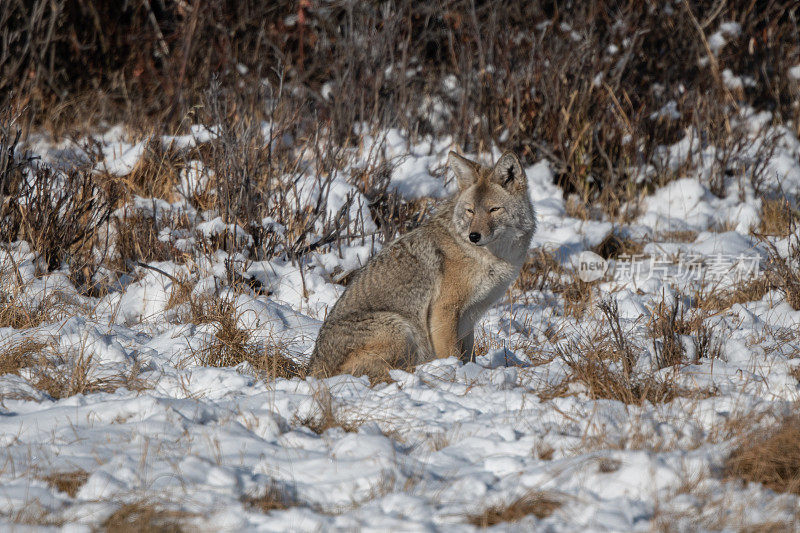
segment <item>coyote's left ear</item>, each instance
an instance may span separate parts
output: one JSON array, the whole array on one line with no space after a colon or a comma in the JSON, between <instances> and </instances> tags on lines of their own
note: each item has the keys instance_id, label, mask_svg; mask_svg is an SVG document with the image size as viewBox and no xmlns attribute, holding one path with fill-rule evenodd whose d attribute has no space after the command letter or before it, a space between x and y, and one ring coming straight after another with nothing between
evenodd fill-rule
<instances>
[{"instance_id":1,"label":"coyote's left ear","mask_svg":"<svg viewBox=\"0 0 800 533\"><path fill-rule=\"evenodd\" d=\"M526 178L520 162L516 155L512 151L507 151L499 159L494 168L494 175L495 181L507 189L526 188Z\"/></svg>"}]
</instances>

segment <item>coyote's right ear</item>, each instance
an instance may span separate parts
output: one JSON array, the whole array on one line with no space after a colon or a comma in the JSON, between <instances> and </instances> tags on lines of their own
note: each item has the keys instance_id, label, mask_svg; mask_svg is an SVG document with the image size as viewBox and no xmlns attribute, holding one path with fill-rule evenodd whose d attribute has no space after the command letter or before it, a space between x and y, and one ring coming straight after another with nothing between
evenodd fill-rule
<instances>
[{"instance_id":1,"label":"coyote's right ear","mask_svg":"<svg viewBox=\"0 0 800 533\"><path fill-rule=\"evenodd\" d=\"M465 158L450 150L448 157L448 164L453 170L456 176L459 189L462 191L468 188L476 182L478 178L478 167L476 163Z\"/></svg>"}]
</instances>

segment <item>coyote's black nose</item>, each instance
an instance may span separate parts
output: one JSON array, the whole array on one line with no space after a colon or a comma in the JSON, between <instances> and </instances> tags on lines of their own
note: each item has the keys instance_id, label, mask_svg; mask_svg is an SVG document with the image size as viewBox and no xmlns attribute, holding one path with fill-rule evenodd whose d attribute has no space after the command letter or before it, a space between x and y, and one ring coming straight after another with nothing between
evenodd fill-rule
<instances>
[{"instance_id":1,"label":"coyote's black nose","mask_svg":"<svg viewBox=\"0 0 800 533\"><path fill-rule=\"evenodd\" d=\"M469 235L469 239L472 243L476 243L480 241L481 237L481 234L477 232L471 232Z\"/></svg>"}]
</instances>

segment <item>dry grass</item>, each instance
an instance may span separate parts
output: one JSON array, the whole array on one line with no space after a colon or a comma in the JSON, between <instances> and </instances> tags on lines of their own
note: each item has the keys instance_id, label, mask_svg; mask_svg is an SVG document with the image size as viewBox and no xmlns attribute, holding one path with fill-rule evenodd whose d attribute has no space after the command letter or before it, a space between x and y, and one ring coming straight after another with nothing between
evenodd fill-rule
<instances>
[{"instance_id":1,"label":"dry grass","mask_svg":"<svg viewBox=\"0 0 800 533\"><path fill-rule=\"evenodd\" d=\"M739 533L792 533L797 531L798 527L798 522L794 520L790 522L768 521L755 524L750 524L739 529Z\"/></svg>"},{"instance_id":2,"label":"dry grass","mask_svg":"<svg viewBox=\"0 0 800 533\"><path fill-rule=\"evenodd\" d=\"M116 228L114 246L115 254L111 262L112 266L124 271L131 269L131 262L174 261L181 264L188 256L174 247L169 243L159 239L161 231L166 228L173 229L188 228L189 224L185 217L158 217L146 216L137 212L133 212L121 218L114 220Z\"/></svg>"},{"instance_id":3,"label":"dry grass","mask_svg":"<svg viewBox=\"0 0 800 533\"><path fill-rule=\"evenodd\" d=\"M660 380L648 375L626 374L625 370L620 370L615 363L619 362L619 355L605 337L597 337L585 342L574 342L558 349L559 354L570 369L570 374L566 380L544 394L544 398L573 395L569 388L569 383L581 383L589 397L593 399L607 399L620 401L626 404L640 405L647 401L651 403L667 403L678 397L706 397L708 393L686 389L666 380Z\"/></svg>"},{"instance_id":4,"label":"dry grass","mask_svg":"<svg viewBox=\"0 0 800 533\"><path fill-rule=\"evenodd\" d=\"M554 287L554 293L563 298L563 311L564 315L579 320L584 317L587 311L592 306L594 293L592 283L588 283L580 280L575 272L571 271L569 273L571 279Z\"/></svg>"},{"instance_id":5,"label":"dry grass","mask_svg":"<svg viewBox=\"0 0 800 533\"><path fill-rule=\"evenodd\" d=\"M563 299L562 311L564 315L579 319L584 316L587 310L593 302L593 285L579 279L576 272L571 269L564 268L554 255L548 251L540 249L535 251L523 266L519 276L513 285L512 289L523 293L524 302L528 304L528 298L524 293L531 291L542 291L549 290Z\"/></svg>"},{"instance_id":6,"label":"dry grass","mask_svg":"<svg viewBox=\"0 0 800 533\"><path fill-rule=\"evenodd\" d=\"M564 269L552 253L541 248L538 248L531 252L529 257L521 269L520 273L513 286L513 290L521 292L536 291L541 291L550 285L564 273Z\"/></svg>"},{"instance_id":7,"label":"dry grass","mask_svg":"<svg viewBox=\"0 0 800 533\"><path fill-rule=\"evenodd\" d=\"M340 428L347 432L356 432L363 421L348 419L339 407L335 406L329 390L324 387L319 387L314 391L313 396L315 407L314 412L310 413L306 417L300 418L295 417L294 423L305 426L315 433L322 434L326 431L332 428Z\"/></svg>"},{"instance_id":8,"label":"dry grass","mask_svg":"<svg viewBox=\"0 0 800 533\"><path fill-rule=\"evenodd\" d=\"M668 303L664 295L653 305L648 325L649 334L654 340L657 361L659 368L673 367L688 362L696 363L701 358L719 358L721 354L721 337L713 323L708 320L712 315L706 300L700 293L693 302L699 307L688 309L680 302L689 300L683 294L679 294L672 303ZM685 336L689 336L695 349L692 361L686 361Z\"/></svg>"},{"instance_id":9,"label":"dry grass","mask_svg":"<svg viewBox=\"0 0 800 533\"><path fill-rule=\"evenodd\" d=\"M800 495L800 416L792 414L786 417L773 426L749 431L745 430L739 437L735 448L724 464L723 473L727 479L740 479L750 482L760 483L776 492L788 492Z\"/></svg>"},{"instance_id":10,"label":"dry grass","mask_svg":"<svg viewBox=\"0 0 800 533\"><path fill-rule=\"evenodd\" d=\"M532 515L539 519L546 518L562 505L557 495L548 492L532 490L505 506L493 506L481 513L468 516L468 522L477 527L486 528L502 523L515 522Z\"/></svg>"},{"instance_id":11,"label":"dry grass","mask_svg":"<svg viewBox=\"0 0 800 533\"><path fill-rule=\"evenodd\" d=\"M800 271L797 266L800 262L800 236L789 236L788 253L785 258L777 248L766 236L756 235L762 244L767 248L768 258L765 268L768 278L774 287L783 293L788 304L795 310L800 310Z\"/></svg>"},{"instance_id":12,"label":"dry grass","mask_svg":"<svg viewBox=\"0 0 800 533\"><path fill-rule=\"evenodd\" d=\"M16 329L27 329L36 327L44 323L52 322L78 314L87 315L90 310L58 290L49 293L43 298L34 303L7 293L0 293L0 327L10 327Z\"/></svg>"},{"instance_id":13,"label":"dry grass","mask_svg":"<svg viewBox=\"0 0 800 533\"><path fill-rule=\"evenodd\" d=\"M158 136L152 136L148 142L142 156L129 174L121 180L128 195L136 195L146 198L154 197L163 199L171 202L177 200L178 196L176 187L180 180L180 173L186 166L185 155L170 147L165 148Z\"/></svg>"},{"instance_id":14,"label":"dry grass","mask_svg":"<svg viewBox=\"0 0 800 533\"><path fill-rule=\"evenodd\" d=\"M140 368L139 364L134 364L128 373L123 373L110 376L92 377L92 358L81 353L76 356L71 356L67 354L56 354L52 356L42 356L31 370L33 377L30 383L33 387L46 393L54 399L61 399L80 394L89 394L101 392L112 393L121 387L133 391L140 391L150 388L151 384L139 376Z\"/></svg>"},{"instance_id":15,"label":"dry grass","mask_svg":"<svg viewBox=\"0 0 800 533\"><path fill-rule=\"evenodd\" d=\"M699 307L704 311L725 310L729 309L736 304L742 304L760 300L774 287L766 276L761 276L743 280L732 288L720 291L714 290L708 290L698 293L694 299Z\"/></svg>"},{"instance_id":16,"label":"dry grass","mask_svg":"<svg viewBox=\"0 0 800 533\"><path fill-rule=\"evenodd\" d=\"M76 470L67 472L56 472L43 476L41 479L57 490L61 492L65 493L74 498L81 487L85 484L89 477L88 473L82 470Z\"/></svg>"},{"instance_id":17,"label":"dry grass","mask_svg":"<svg viewBox=\"0 0 800 533\"><path fill-rule=\"evenodd\" d=\"M48 345L46 343L26 337L20 341L4 346L0 353L0 375L7 374L15 374L19 375L19 371L24 368L32 366L39 358L41 353Z\"/></svg>"},{"instance_id":18,"label":"dry grass","mask_svg":"<svg viewBox=\"0 0 800 533\"><path fill-rule=\"evenodd\" d=\"M285 490L282 490L280 486L273 482L267 485L261 494L244 497L243 504L249 508L264 513L268 513L275 510L282 510L298 504L296 503Z\"/></svg>"},{"instance_id":19,"label":"dry grass","mask_svg":"<svg viewBox=\"0 0 800 533\"><path fill-rule=\"evenodd\" d=\"M764 235L771 236L785 237L791 234L793 228L798 223L798 214L796 210L792 208L788 198L784 197L778 198L766 199L762 199L761 218L759 229L759 233Z\"/></svg>"},{"instance_id":20,"label":"dry grass","mask_svg":"<svg viewBox=\"0 0 800 533\"><path fill-rule=\"evenodd\" d=\"M493 336L484 331L475 335L473 351L473 358L475 358L486 355L490 351L502 348L504 345L504 341Z\"/></svg>"},{"instance_id":21,"label":"dry grass","mask_svg":"<svg viewBox=\"0 0 800 533\"><path fill-rule=\"evenodd\" d=\"M89 394L99 392L113 392L122 386L133 391L139 391L149 388L151 384L139 376L140 368L139 364L134 364L128 373L123 373L111 376L93 377L92 355L86 356L80 348L77 353L60 352L51 344L27 337L4 347L0 353L0 375L8 373L25 376L31 386L47 394L54 399L62 399L78 394Z\"/></svg>"},{"instance_id":22,"label":"dry grass","mask_svg":"<svg viewBox=\"0 0 800 533\"><path fill-rule=\"evenodd\" d=\"M652 312L649 326L650 332L655 340L656 356L658 367L662 368L679 365L685 362L685 349L680 335L687 333L687 323L685 319L684 310L677 298L672 304L667 304L662 295L662 300L656 304Z\"/></svg>"},{"instance_id":23,"label":"dry grass","mask_svg":"<svg viewBox=\"0 0 800 533\"><path fill-rule=\"evenodd\" d=\"M302 376L302 368L287 355L287 346L279 342L253 343L251 332L239 326L239 314L233 302L211 296L195 298L189 298L190 307L188 321L198 324L214 324L216 328L212 339L195 354L202 365L220 367L236 366L245 362L249 363L257 373L272 378L280 377L287 378Z\"/></svg>"},{"instance_id":24,"label":"dry grass","mask_svg":"<svg viewBox=\"0 0 800 533\"><path fill-rule=\"evenodd\" d=\"M645 401L653 403L669 402L678 397L707 397L715 393L708 390L691 390L673 383L669 378L655 378L650 373L638 374L634 372L638 347L630 341L630 334L622 329L617 305L614 301L604 300L598 306L604 318L602 325L579 338L558 346L555 352L571 370L566 379L545 393L543 397L565 396L571 394L570 384L579 383L592 399L612 399L628 404L640 405ZM666 327L672 328L663 333L667 338L676 336L675 323L671 320ZM684 354L673 347L674 354ZM672 320L672 312L668 317Z\"/></svg>"},{"instance_id":25,"label":"dry grass","mask_svg":"<svg viewBox=\"0 0 800 533\"><path fill-rule=\"evenodd\" d=\"M673 231L664 231L660 232L653 237L654 242L693 242L698 238L698 233L693 230L675 230Z\"/></svg>"},{"instance_id":26,"label":"dry grass","mask_svg":"<svg viewBox=\"0 0 800 533\"><path fill-rule=\"evenodd\" d=\"M735 484L719 484L717 480L711 478L710 471L691 468L682 471L677 485L670 488L665 495L656 500L651 521L650 532L671 533L677 531L732 531L754 533L779 533L797 531L799 516L796 504L787 499L775 498L775 507L766 500L760 500L773 508L768 511L762 508L760 513L752 513L756 503L749 499L742 499L736 495L741 489ZM773 513L786 514L786 518L777 518ZM684 505L687 500L692 502L691 506Z\"/></svg>"},{"instance_id":27,"label":"dry grass","mask_svg":"<svg viewBox=\"0 0 800 533\"><path fill-rule=\"evenodd\" d=\"M154 503L146 501L139 501L132 503L124 504L102 524L102 530L111 533L180 533L193 530L195 528L186 528L185 519L193 516L191 513L166 509Z\"/></svg>"}]
</instances>

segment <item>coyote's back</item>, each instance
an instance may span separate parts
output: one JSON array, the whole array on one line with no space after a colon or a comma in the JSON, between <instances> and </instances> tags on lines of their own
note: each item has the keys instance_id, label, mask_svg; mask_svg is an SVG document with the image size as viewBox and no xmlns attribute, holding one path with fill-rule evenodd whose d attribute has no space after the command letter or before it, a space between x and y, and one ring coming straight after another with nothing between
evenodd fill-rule
<instances>
[{"instance_id":1,"label":"coyote's back","mask_svg":"<svg viewBox=\"0 0 800 533\"><path fill-rule=\"evenodd\" d=\"M466 359L472 356L474 323L499 298L518 275L535 228L535 214L528 195L526 178L516 155L505 153L492 170L451 152L449 162L458 180L459 192L442 205L432 219L388 245L359 271L328 315L320 330L309 367L310 374L320 378L342 373L369 376L373 381L387 378L390 368L407 368L439 357L458 356Z\"/></svg>"}]
</instances>

